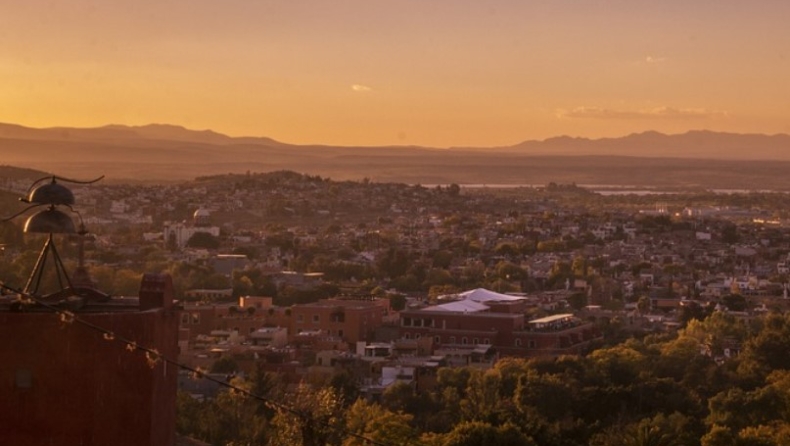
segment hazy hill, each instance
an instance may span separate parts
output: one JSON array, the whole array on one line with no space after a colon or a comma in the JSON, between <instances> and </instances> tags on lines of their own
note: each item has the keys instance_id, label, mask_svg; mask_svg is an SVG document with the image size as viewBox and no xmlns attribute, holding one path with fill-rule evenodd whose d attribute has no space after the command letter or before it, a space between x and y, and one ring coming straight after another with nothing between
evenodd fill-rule
<instances>
[{"instance_id":1,"label":"hazy hill","mask_svg":"<svg viewBox=\"0 0 790 446\"><path fill-rule=\"evenodd\" d=\"M633 134L619 138L603 138L599 139L573 138L565 136L552 138L542 141L527 141L513 146L500 148L504 152L537 155L607 155L653 157L667 157L744 160L779 160L790 161L790 135L784 134L773 135L724 133L707 131L692 131L682 134L668 135L656 132L648 132Z\"/></svg>"},{"instance_id":2,"label":"hazy hill","mask_svg":"<svg viewBox=\"0 0 790 446\"><path fill-rule=\"evenodd\" d=\"M11 124L0 123L0 139L50 140L74 140L81 141L85 140L102 141L141 140L176 141L209 144L227 144L248 143L255 144L276 145L281 144L273 139L262 137L249 137L235 138L209 130L196 131L179 126L164 124L152 124L141 126L108 125L96 128L70 128L60 127L37 129Z\"/></svg>"},{"instance_id":3,"label":"hazy hill","mask_svg":"<svg viewBox=\"0 0 790 446\"><path fill-rule=\"evenodd\" d=\"M699 131L678 135L665 135L653 132L630 135L622 138L590 139L561 137L540 141L529 141L512 147L480 148L367 147L303 146L286 144L267 138L234 138L211 131L195 131L176 126L156 125L133 127L114 125L87 129L65 128L35 129L0 123L0 163L49 171L71 177L92 178L104 173L109 181L179 181L201 175L253 171L290 170L331 177L336 180L369 178L373 180L428 184L444 183L481 184L544 184L551 181L585 184L625 184L730 188L790 188L784 179L790 165L790 135L743 135Z\"/></svg>"}]
</instances>

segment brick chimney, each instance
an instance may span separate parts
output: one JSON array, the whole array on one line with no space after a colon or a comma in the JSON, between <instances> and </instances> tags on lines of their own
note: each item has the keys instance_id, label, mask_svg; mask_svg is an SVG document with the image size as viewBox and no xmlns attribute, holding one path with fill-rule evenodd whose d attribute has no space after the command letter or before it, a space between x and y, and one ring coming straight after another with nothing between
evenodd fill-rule
<instances>
[{"instance_id":1,"label":"brick chimney","mask_svg":"<svg viewBox=\"0 0 790 446\"><path fill-rule=\"evenodd\" d=\"M145 311L150 309L159 308L169 309L173 307L174 296L172 278L169 274L165 274L145 273L143 276L139 293L139 303L140 311Z\"/></svg>"}]
</instances>

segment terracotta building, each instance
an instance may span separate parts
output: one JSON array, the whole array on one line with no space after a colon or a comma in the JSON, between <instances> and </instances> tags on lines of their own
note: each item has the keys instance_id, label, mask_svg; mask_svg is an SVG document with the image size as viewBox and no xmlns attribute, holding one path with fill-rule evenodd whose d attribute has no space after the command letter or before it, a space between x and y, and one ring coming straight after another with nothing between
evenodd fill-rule
<instances>
[{"instance_id":1,"label":"terracotta building","mask_svg":"<svg viewBox=\"0 0 790 446\"><path fill-rule=\"evenodd\" d=\"M554 356L581 352L591 341L600 337L593 324L584 322L570 314L555 315L529 322L521 310L523 298L495 293L487 290L477 289L450 297L447 302L426 308L400 311L400 336L405 339L418 339L431 338L435 349L443 347L469 347L477 345L491 345L501 356Z\"/></svg>"},{"instance_id":2,"label":"terracotta building","mask_svg":"<svg viewBox=\"0 0 790 446\"><path fill-rule=\"evenodd\" d=\"M113 333L109 335L66 317L62 318L51 308L36 304L22 303L14 296L0 297L0 394L0 436L4 445L170 445L175 444L175 407L177 368L152 356L147 359L145 352L131 348L119 339L125 338L154 349L164 356L175 359L177 351L178 316L173 306L172 285L168 275L144 275L139 298L112 299L95 293L89 298L73 296L67 299L50 302L53 307L70 310L78 318Z\"/></svg>"},{"instance_id":3,"label":"terracotta building","mask_svg":"<svg viewBox=\"0 0 790 446\"><path fill-rule=\"evenodd\" d=\"M375 300L361 300L330 299L312 303L292 306L291 311L289 332L292 336L305 331L318 331L322 334L338 338L349 344L355 344L360 341L372 341L374 337L374 330L382 324L384 316L390 313L389 302L383 299Z\"/></svg>"}]
</instances>

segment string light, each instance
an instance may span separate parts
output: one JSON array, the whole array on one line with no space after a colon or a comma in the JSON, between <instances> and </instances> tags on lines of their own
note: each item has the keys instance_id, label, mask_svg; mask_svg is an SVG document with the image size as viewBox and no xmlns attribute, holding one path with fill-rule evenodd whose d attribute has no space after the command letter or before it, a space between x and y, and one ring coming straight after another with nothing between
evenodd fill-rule
<instances>
[{"instance_id":1,"label":"string light","mask_svg":"<svg viewBox=\"0 0 790 446\"><path fill-rule=\"evenodd\" d=\"M148 364L149 367L153 369L161 360L161 358L159 352L155 349L151 349L150 351L146 351L145 354L146 360Z\"/></svg>"},{"instance_id":2,"label":"string light","mask_svg":"<svg viewBox=\"0 0 790 446\"><path fill-rule=\"evenodd\" d=\"M64 323L65 324L71 324L75 321L76 316L73 312L65 310L59 312L60 317L60 321Z\"/></svg>"},{"instance_id":3,"label":"string light","mask_svg":"<svg viewBox=\"0 0 790 446\"><path fill-rule=\"evenodd\" d=\"M302 412L287 405L256 394L243 388L236 386L230 382L218 379L206 374L203 369L187 365L161 354L155 349L139 345L136 341L117 335L112 331L81 318L71 311L63 310L49 303L42 301L33 295L14 288L0 282L0 287L17 294L24 303L30 302L41 306L55 313L65 325L71 325L75 323L101 333L104 340L117 341L125 345L126 350L131 352L138 351L144 352L148 365L153 369L161 361L165 367L168 363L189 372L194 379L205 379L244 396L260 401L267 407L273 410L279 410L289 413L309 422L317 423L347 436L353 437L362 441L367 445L380 446L394 446L394 444L382 442L344 429L333 425L327 421L313 419L309 414Z\"/></svg>"}]
</instances>

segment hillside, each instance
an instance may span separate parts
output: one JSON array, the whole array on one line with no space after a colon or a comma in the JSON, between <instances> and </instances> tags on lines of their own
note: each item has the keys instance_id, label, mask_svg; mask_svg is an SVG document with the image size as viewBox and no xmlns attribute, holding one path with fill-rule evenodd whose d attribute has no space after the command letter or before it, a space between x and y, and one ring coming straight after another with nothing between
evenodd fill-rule
<instances>
[{"instance_id":1,"label":"hillside","mask_svg":"<svg viewBox=\"0 0 790 446\"><path fill-rule=\"evenodd\" d=\"M289 170L325 176L340 180L368 178L372 180L428 184L446 183L473 184L544 184L551 181L567 183L728 188L786 189L785 173L790 167L790 135L746 135L706 132L691 132L680 135L665 135L653 132L596 140L563 137L527 142L511 147L488 148L352 147L290 145L267 138L236 138L209 131L195 131L168 125L133 127L114 125L89 129L54 128L36 129L0 123L0 158L4 164L50 171L63 175L84 178L105 174L110 181L178 181L211 174Z\"/></svg>"}]
</instances>

